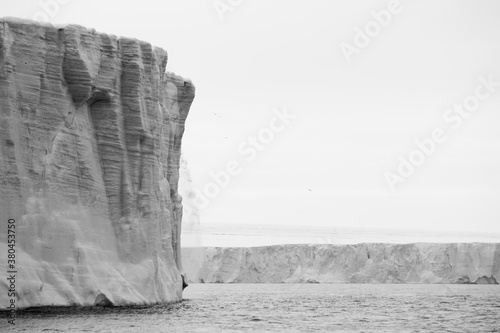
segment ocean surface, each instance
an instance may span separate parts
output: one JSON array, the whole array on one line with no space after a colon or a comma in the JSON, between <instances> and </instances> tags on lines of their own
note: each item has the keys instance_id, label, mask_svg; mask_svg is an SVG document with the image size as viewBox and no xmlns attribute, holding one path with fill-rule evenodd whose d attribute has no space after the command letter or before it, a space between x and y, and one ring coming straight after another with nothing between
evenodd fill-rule
<instances>
[{"instance_id":1,"label":"ocean surface","mask_svg":"<svg viewBox=\"0 0 500 333\"><path fill-rule=\"evenodd\" d=\"M23 310L17 313L16 326L8 326L3 315L0 331L11 332L329 332L333 331L350 332L500 332L500 285L494 285L341 284L192 284L184 292L184 299L181 303L167 306L100 308L43 308Z\"/></svg>"}]
</instances>

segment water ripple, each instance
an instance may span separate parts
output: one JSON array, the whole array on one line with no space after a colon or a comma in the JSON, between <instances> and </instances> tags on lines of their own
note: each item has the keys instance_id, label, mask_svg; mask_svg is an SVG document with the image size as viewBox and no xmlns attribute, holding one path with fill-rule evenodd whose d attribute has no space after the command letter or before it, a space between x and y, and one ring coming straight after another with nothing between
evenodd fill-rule
<instances>
[{"instance_id":1,"label":"water ripple","mask_svg":"<svg viewBox=\"0 0 500 333\"><path fill-rule=\"evenodd\" d=\"M247 332L326 332L334 330L348 332L500 332L500 287L476 285L401 285L305 284L199 284L190 286L185 290L184 301L179 304L112 308L42 308L19 311L15 329L9 331L28 332L66 331L77 332Z\"/></svg>"}]
</instances>

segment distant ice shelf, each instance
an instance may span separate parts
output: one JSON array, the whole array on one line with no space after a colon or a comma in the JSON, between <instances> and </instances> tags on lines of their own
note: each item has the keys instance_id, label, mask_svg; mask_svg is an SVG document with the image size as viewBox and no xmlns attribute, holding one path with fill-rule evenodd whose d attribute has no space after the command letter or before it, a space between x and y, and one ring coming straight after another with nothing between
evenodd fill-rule
<instances>
[{"instance_id":1,"label":"distant ice shelf","mask_svg":"<svg viewBox=\"0 0 500 333\"><path fill-rule=\"evenodd\" d=\"M214 247L184 248L182 252L183 266L188 277L188 281L210 283L425 283L462 283L497 284L500 277L500 243L418 243L400 244L378 243L363 243L352 245L323 244L307 245L301 244L240 248L228 247Z\"/></svg>"}]
</instances>

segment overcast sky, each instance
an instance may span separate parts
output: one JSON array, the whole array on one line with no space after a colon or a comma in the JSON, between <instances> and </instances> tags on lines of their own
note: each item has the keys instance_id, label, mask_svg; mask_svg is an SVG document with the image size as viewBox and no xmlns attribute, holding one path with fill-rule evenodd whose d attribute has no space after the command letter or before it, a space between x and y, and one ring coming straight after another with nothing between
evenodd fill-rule
<instances>
[{"instance_id":1,"label":"overcast sky","mask_svg":"<svg viewBox=\"0 0 500 333\"><path fill-rule=\"evenodd\" d=\"M0 15L51 20L54 24L75 23L108 33L142 39L169 51L168 70L192 79L197 88L183 142L184 154L190 166L194 186L200 197L202 222L317 225L422 229L500 231L500 2L492 0L405 1L397 2L384 1L272 0L84 1L70 0L12 1L0 0ZM213 174L219 174L219 186L213 179Z\"/></svg>"}]
</instances>

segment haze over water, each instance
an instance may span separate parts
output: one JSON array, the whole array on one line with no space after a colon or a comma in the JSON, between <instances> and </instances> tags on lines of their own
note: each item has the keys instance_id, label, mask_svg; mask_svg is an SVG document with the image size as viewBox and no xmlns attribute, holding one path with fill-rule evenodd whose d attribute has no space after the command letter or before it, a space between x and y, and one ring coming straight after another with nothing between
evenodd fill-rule
<instances>
[{"instance_id":1,"label":"haze over water","mask_svg":"<svg viewBox=\"0 0 500 333\"><path fill-rule=\"evenodd\" d=\"M275 225L206 223L192 224L187 223L183 226L182 237L182 247L240 247L263 246L282 244L345 244L368 243L414 243L418 242L441 243L459 243L474 242L495 243L500 242L500 234L496 233L453 231L440 231L397 229L333 227L323 226L291 226Z\"/></svg>"}]
</instances>

